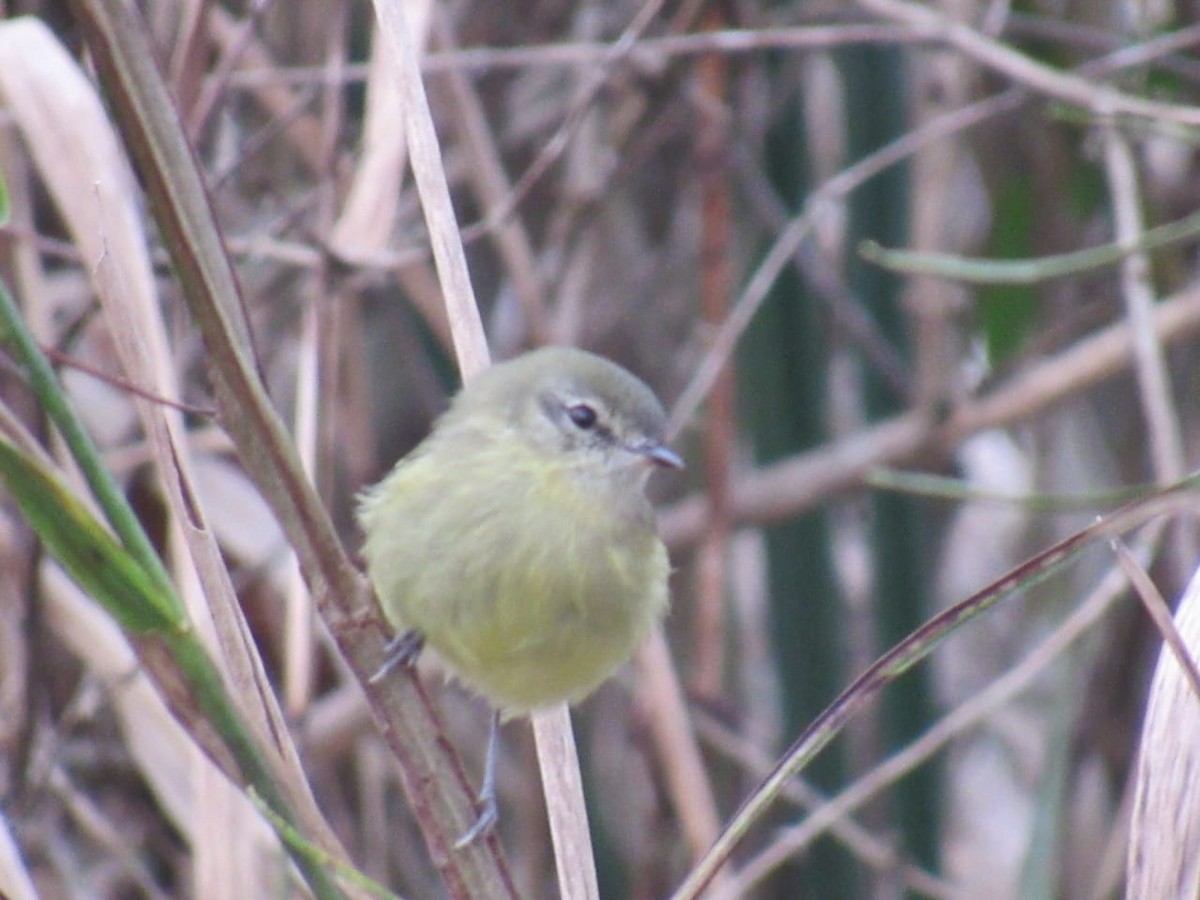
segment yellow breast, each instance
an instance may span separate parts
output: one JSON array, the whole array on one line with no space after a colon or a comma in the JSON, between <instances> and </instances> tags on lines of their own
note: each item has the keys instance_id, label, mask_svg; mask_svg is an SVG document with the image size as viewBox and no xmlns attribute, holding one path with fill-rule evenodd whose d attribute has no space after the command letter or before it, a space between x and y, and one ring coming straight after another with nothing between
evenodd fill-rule
<instances>
[{"instance_id":1,"label":"yellow breast","mask_svg":"<svg viewBox=\"0 0 1200 900\"><path fill-rule=\"evenodd\" d=\"M399 629L418 629L455 675L507 715L586 696L626 660L666 608L669 565L639 485L631 485L641 503L619 502L566 467L548 465L516 445L484 448L456 466L430 465L428 455L403 463L365 499L361 513L368 539L364 549L370 574L388 618Z\"/></svg>"}]
</instances>

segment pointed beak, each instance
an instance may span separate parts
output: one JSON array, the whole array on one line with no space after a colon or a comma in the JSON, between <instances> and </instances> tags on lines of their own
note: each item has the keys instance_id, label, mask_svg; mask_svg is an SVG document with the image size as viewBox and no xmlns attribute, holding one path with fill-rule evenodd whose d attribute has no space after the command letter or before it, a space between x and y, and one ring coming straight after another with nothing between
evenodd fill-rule
<instances>
[{"instance_id":1,"label":"pointed beak","mask_svg":"<svg viewBox=\"0 0 1200 900\"><path fill-rule=\"evenodd\" d=\"M680 470L685 468L684 462L680 456L662 444L652 443L636 448L636 450L655 465L665 468Z\"/></svg>"}]
</instances>

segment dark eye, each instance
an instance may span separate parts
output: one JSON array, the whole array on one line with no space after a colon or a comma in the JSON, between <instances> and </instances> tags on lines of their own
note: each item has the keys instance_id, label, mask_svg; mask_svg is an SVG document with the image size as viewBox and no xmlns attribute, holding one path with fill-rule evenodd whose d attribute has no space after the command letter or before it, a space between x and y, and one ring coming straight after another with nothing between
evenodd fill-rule
<instances>
[{"instance_id":1,"label":"dark eye","mask_svg":"<svg viewBox=\"0 0 1200 900\"><path fill-rule=\"evenodd\" d=\"M598 418L596 410L590 405L585 403L578 403L567 407L567 414L573 424L582 430L590 430L596 425Z\"/></svg>"}]
</instances>

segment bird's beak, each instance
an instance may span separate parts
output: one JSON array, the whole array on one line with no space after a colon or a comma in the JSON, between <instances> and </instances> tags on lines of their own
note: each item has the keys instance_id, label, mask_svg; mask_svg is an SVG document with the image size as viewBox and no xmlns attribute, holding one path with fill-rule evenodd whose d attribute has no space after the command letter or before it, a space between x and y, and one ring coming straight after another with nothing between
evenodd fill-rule
<instances>
[{"instance_id":1,"label":"bird's beak","mask_svg":"<svg viewBox=\"0 0 1200 900\"><path fill-rule=\"evenodd\" d=\"M685 468L684 462L680 456L662 444L652 443L637 448L637 452L641 453L645 458L654 464L669 469L681 470Z\"/></svg>"}]
</instances>

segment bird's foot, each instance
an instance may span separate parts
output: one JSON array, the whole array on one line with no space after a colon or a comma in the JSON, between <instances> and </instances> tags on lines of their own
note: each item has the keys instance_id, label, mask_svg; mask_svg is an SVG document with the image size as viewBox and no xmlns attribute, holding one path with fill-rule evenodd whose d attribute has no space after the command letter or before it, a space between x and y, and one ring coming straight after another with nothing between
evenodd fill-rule
<instances>
[{"instance_id":1,"label":"bird's foot","mask_svg":"<svg viewBox=\"0 0 1200 900\"><path fill-rule=\"evenodd\" d=\"M468 846L482 835L490 831L498 821L498 809L496 795L496 763L498 752L500 717L498 711L493 711L490 723L484 770L483 780L478 799L481 808L477 819L458 839L455 844L455 849L462 849Z\"/></svg>"},{"instance_id":2,"label":"bird's foot","mask_svg":"<svg viewBox=\"0 0 1200 900\"><path fill-rule=\"evenodd\" d=\"M490 796L480 795L478 799L481 806L480 812L475 821L455 842L454 849L462 850L493 829L498 820L498 809L494 793Z\"/></svg>"},{"instance_id":3,"label":"bird's foot","mask_svg":"<svg viewBox=\"0 0 1200 900\"><path fill-rule=\"evenodd\" d=\"M395 637L387 644L385 660L378 670L368 679L372 684L380 681L390 672L398 666L411 666L415 664L423 648L425 641L424 635L415 630L409 630Z\"/></svg>"}]
</instances>

